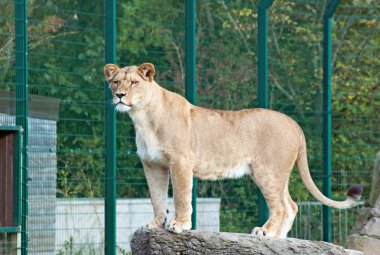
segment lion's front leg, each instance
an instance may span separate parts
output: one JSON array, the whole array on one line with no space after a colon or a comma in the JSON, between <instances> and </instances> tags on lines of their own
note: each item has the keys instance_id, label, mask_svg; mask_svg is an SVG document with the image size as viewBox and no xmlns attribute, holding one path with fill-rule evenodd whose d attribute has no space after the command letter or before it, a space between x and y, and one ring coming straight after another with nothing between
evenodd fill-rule
<instances>
[{"instance_id":1,"label":"lion's front leg","mask_svg":"<svg viewBox=\"0 0 380 255\"><path fill-rule=\"evenodd\" d=\"M191 199L193 180L193 176L192 169L193 167L192 160L188 160L183 158L178 160L172 164L171 173L171 177L173 188L173 192L175 209L175 213L168 225L167 223L166 229L172 232L177 233L181 233L186 230L191 230L191 216L192 212Z\"/></svg>"},{"instance_id":2,"label":"lion's front leg","mask_svg":"<svg viewBox=\"0 0 380 255\"><path fill-rule=\"evenodd\" d=\"M150 229L161 227L165 227L167 219L167 198L169 178L169 173L168 169L164 169L160 167L154 167L147 163L143 162L144 170L146 178L148 183L150 195L151 200L154 212L155 218L146 224L146 227Z\"/></svg>"}]
</instances>

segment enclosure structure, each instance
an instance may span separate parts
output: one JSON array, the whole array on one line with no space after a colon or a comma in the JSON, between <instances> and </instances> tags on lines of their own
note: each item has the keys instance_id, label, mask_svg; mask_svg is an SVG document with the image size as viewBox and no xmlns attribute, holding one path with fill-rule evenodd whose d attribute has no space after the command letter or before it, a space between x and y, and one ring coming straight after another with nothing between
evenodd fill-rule
<instances>
[{"instance_id":1,"label":"enclosure structure","mask_svg":"<svg viewBox=\"0 0 380 255\"><path fill-rule=\"evenodd\" d=\"M8 254L15 254L17 251L16 247L20 240L21 222L21 165L19 164L21 155L21 150L22 130L20 127L12 126L4 126L0 128L0 188L1 186L0 195L0 204L2 205L0 211L0 243L9 243L15 248L8 249Z\"/></svg>"},{"instance_id":2,"label":"enclosure structure","mask_svg":"<svg viewBox=\"0 0 380 255\"><path fill-rule=\"evenodd\" d=\"M164 87L184 95L193 103L206 107L233 110L251 107L266 107L288 114L299 122L307 137L310 166L313 178L321 189L325 180L327 190L335 200L344 198L347 184L362 182L368 192L373 158L379 144L379 50L379 25L380 5L372 1L342 1L332 9L338 1L279 0L273 1L155 1L154 6L150 0L128 1L54 1L0 0L0 91L0 102L11 106L12 110L2 115L0 126L21 126L24 130L22 148L22 196L28 203L21 208L20 245L1 240L0 253L7 254L8 250L18 248L25 254L124 253L129 236L121 236L129 226L116 224L118 220L142 214L141 210L128 215L117 199L132 198L148 198L148 192L139 160L135 153L134 132L128 116L115 113L109 100L110 96L102 71L104 63L115 62L123 66L148 62L154 63L157 70L156 81ZM221 231L249 232L266 215L258 211L257 189L249 178L212 182L199 181L193 196L201 198L221 198L219 213ZM299 201L300 211L290 235L301 238L327 240L342 244L350 227L354 210L325 212L323 217L322 207L306 192L297 173L293 173L290 182L290 191L295 201ZM108 221L103 224L90 224L87 229L74 229L75 222L90 219L94 214ZM38 116L31 114L33 97L43 107ZM104 232L100 237L76 238L90 232ZM92 205L92 210L82 211L72 206L81 202L85 206ZM56 118L46 114L55 108ZM323 38L331 40L331 51ZM322 229L322 217L327 222ZM323 146L323 133L327 138ZM45 237L43 243L37 236Z\"/></svg>"},{"instance_id":3,"label":"enclosure structure","mask_svg":"<svg viewBox=\"0 0 380 255\"><path fill-rule=\"evenodd\" d=\"M57 125L59 105L59 101L51 98L39 96L29 95L28 122L29 139L28 168L28 195L27 200L30 201L28 208L28 239L36 241L40 246L36 252L34 248L29 249L29 254L49 254L54 252L55 234L56 210L57 174L57 158L56 154L57 138ZM14 111L15 107L14 102L10 101L7 102L3 101L0 104L0 123L6 127L17 127L15 124L16 120ZM20 171L19 175L15 175L13 181L17 186L20 202L26 200L21 191L22 176ZM20 154L15 159L16 163L21 170L21 139L22 137L20 132L19 139ZM0 94L3 98L14 98L12 93L2 91ZM10 190L8 187L10 180L3 180L7 185L1 187L6 191ZM44 228L46 231L39 231ZM43 132L44 136L39 135ZM22 225L20 220L19 226ZM26 206L24 201L23 206Z\"/></svg>"}]
</instances>

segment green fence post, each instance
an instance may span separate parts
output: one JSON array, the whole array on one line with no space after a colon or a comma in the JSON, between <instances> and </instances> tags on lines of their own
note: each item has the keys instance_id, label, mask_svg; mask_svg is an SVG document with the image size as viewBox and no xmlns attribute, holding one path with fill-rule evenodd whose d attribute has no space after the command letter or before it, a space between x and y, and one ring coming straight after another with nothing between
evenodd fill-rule
<instances>
[{"instance_id":1,"label":"green fence post","mask_svg":"<svg viewBox=\"0 0 380 255\"><path fill-rule=\"evenodd\" d=\"M107 80L104 84L105 99L104 103L105 119L105 254L109 255L116 254L116 115L115 110L112 104L112 95ZM115 63L116 59L116 0L104 0L105 40L105 63Z\"/></svg>"},{"instance_id":2,"label":"green fence post","mask_svg":"<svg viewBox=\"0 0 380 255\"><path fill-rule=\"evenodd\" d=\"M185 96L188 101L192 104L196 105L196 0L186 0L185 3ZM196 220L197 208L196 204L197 192L197 182L195 178L193 178L192 201L192 206L193 210L192 215L192 229L196 229Z\"/></svg>"},{"instance_id":3,"label":"green fence post","mask_svg":"<svg viewBox=\"0 0 380 255\"><path fill-rule=\"evenodd\" d=\"M323 26L323 194L330 199L332 196L331 185L332 187L331 178L332 152L332 133L331 129L332 109L331 105L332 97L332 87L331 87L332 71L332 17L338 5L340 0L330 0L324 13ZM327 242L332 242L332 212L330 207L323 205L323 240Z\"/></svg>"},{"instance_id":4,"label":"green fence post","mask_svg":"<svg viewBox=\"0 0 380 255\"><path fill-rule=\"evenodd\" d=\"M258 74L258 106L261 108L269 108L268 99L268 8L273 4L274 0L262 0L258 6ZM259 190L258 199L258 207L259 211L258 220L258 225L260 226L264 225L268 218L269 210L263 195Z\"/></svg>"},{"instance_id":5,"label":"green fence post","mask_svg":"<svg viewBox=\"0 0 380 255\"><path fill-rule=\"evenodd\" d=\"M15 79L16 89L16 125L20 126L24 129L22 148L22 202L21 239L21 253L24 255L28 255L28 178L28 104L28 99L29 95L28 84L28 0L15 0L15 69L16 75Z\"/></svg>"}]
</instances>

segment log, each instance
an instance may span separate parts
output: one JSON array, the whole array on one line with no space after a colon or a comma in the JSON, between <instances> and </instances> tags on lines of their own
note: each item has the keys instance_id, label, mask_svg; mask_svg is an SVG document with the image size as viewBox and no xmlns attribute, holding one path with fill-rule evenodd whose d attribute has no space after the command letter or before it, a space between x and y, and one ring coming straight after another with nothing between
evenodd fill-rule
<instances>
[{"instance_id":1,"label":"log","mask_svg":"<svg viewBox=\"0 0 380 255\"><path fill-rule=\"evenodd\" d=\"M345 249L343 247L320 241L311 241L292 238L281 239L277 238L263 237L254 236L250 234L196 231L187 231L180 234L174 234L160 228L150 230L143 228L139 228L134 234L131 241L131 246L132 254L137 255L161 255L168 254L195 255L216 254L221 255L244 254L279 254L283 255L292 254L315 254L344 255L348 254L353 255L362 255L363 253L358 251Z\"/></svg>"}]
</instances>

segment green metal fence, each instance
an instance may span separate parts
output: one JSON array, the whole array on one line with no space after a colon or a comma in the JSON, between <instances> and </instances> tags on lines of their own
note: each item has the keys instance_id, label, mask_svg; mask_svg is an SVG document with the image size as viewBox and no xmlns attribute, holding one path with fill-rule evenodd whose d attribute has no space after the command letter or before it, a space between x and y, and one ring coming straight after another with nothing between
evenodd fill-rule
<instances>
[{"instance_id":1,"label":"green metal fence","mask_svg":"<svg viewBox=\"0 0 380 255\"><path fill-rule=\"evenodd\" d=\"M127 115L115 114L110 101L110 95L103 77L103 64L113 62L123 65L134 65L146 62L154 62L157 72L156 81L164 87L185 96L192 102L205 107L234 110L251 107L267 107L288 114L299 122L307 138L311 174L319 188L336 199L343 199L348 185L352 183L364 183L364 199L368 196L373 158L379 147L380 93L379 84L380 56L380 5L373 1L312 1L308 0L242 1L219 0L203 1L100 0L88 1L66 0L22 1L0 0L0 126L20 126L24 128L23 140L22 221L20 245L0 238L0 254L6 254L18 247L26 254L126 254L131 232L151 216L146 183L140 162L136 154L133 125ZM248 177L237 180L199 181L193 197L197 197L197 228L222 231L247 232L266 219L265 206L254 183ZM352 223L355 210L324 212L320 204L301 202L314 200L305 189L297 173L292 173L290 183L290 192L295 201L300 201L300 212L289 235L302 238L326 240L342 244ZM201 222L210 214L217 216L217 221ZM335 11L327 15L329 11L334 3L338 4ZM205 198L221 198L220 209L218 200L201 200ZM213 205L203 207L204 201Z\"/></svg>"},{"instance_id":2,"label":"green metal fence","mask_svg":"<svg viewBox=\"0 0 380 255\"><path fill-rule=\"evenodd\" d=\"M288 22L272 27L272 43L269 50L269 68L273 70L270 75L272 90L270 94L271 108L287 113L298 121L304 130L308 141L309 162L314 180L326 188L331 185L331 192L323 188L324 193L330 192L333 198L342 199L349 183L361 182L367 185L371 175L371 167L373 163L373 156L378 148L377 129L379 89L379 81L376 76L378 63L369 60L374 52L379 52L379 47L374 45L379 41L379 37L371 33L379 28L379 6L360 1L354 2L340 1L293 1L286 7L282 3L274 3L272 11L289 18ZM338 211L333 209L332 212L324 211L325 222L323 240L342 242L336 234L338 227ZM291 193L300 188L296 183L290 183ZM334 4L338 4L334 13ZM369 192L368 185L365 193Z\"/></svg>"}]
</instances>

